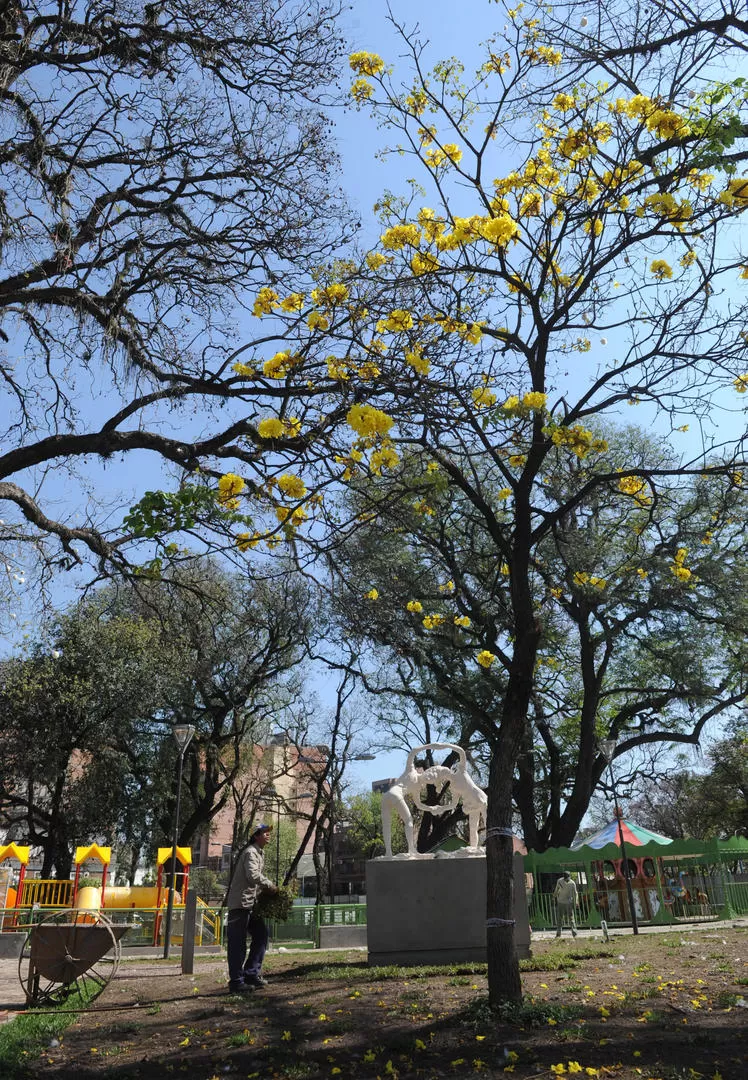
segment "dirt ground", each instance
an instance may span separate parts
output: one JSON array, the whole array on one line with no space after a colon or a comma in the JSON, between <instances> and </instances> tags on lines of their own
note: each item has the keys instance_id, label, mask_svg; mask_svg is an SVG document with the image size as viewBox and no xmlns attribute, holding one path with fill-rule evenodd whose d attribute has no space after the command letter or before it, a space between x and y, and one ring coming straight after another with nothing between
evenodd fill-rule
<instances>
[{"instance_id":1,"label":"dirt ground","mask_svg":"<svg viewBox=\"0 0 748 1080\"><path fill-rule=\"evenodd\" d=\"M251 994L229 995L225 987L225 964L215 959L196 963L195 976L167 975L157 961L127 962L88 1014L81 1016L56 1045L27 1061L33 1080L107 1077L116 1080L162 1080L173 1075L198 1080L314 1080L327 1077L396 1080L471 1076L536 1078L575 1074L633 1080L744 1080L748 1074L748 929L713 925L706 929L651 935L616 934L607 945L598 937L533 942L533 965L541 969L523 972L525 1004L517 1014L497 1018L488 1011L485 967L465 965L444 969L368 969L363 952L270 953L265 966L269 987Z\"/></svg>"}]
</instances>

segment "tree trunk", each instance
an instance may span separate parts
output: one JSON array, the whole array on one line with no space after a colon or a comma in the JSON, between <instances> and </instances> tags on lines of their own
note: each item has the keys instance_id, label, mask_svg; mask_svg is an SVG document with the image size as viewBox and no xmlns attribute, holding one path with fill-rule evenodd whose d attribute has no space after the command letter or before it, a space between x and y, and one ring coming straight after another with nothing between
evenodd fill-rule
<instances>
[{"instance_id":1,"label":"tree trunk","mask_svg":"<svg viewBox=\"0 0 748 1080\"><path fill-rule=\"evenodd\" d=\"M513 844L511 832L512 812L512 778L511 759L496 748L492 754L489 774L486 852L487 868L487 944L489 1003L493 1008L506 1001L521 1002L522 991L518 959L514 941L513 908Z\"/></svg>"}]
</instances>

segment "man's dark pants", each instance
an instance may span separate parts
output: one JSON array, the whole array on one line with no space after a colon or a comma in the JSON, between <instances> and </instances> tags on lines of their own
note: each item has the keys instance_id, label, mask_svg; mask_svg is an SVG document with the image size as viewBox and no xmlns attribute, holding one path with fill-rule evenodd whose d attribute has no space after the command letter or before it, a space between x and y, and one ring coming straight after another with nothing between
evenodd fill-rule
<instances>
[{"instance_id":1,"label":"man's dark pants","mask_svg":"<svg viewBox=\"0 0 748 1080\"><path fill-rule=\"evenodd\" d=\"M251 908L229 909L227 924L227 954L230 984L237 985L248 979L259 976L269 940L269 931L265 922L260 916L254 915ZM251 944L247 955L247 937L251 937Z\"/></svg>"}]
</instances>

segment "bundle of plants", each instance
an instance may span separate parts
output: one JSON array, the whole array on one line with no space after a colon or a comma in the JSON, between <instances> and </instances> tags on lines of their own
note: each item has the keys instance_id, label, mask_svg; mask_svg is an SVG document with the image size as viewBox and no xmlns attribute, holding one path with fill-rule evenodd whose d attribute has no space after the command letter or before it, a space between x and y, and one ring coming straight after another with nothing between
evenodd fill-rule
<instances>
[{"instance_id":1,"label":"bundle of plants","mask_svg":"<svg viewBox=\"0 0 748 1080\"><path fill-rule=\"evenodd\" d=\"M260 917L270 920L287 922L293 907L295 890L286 886L280 886L277 893L266 890L261 891L255 903L254 911Z\"/></svg>"}]
</instances>

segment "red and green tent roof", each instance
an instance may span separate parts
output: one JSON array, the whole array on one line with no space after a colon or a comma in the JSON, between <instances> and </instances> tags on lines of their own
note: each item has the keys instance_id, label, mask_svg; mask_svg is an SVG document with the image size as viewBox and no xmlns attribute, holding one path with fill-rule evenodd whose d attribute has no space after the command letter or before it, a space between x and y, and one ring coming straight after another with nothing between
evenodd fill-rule
<instances>
[{"instance_id":1,"label":"red and green tent roof","mask_svg":"<svg viewBox=\"0 0 748 1080\"><path fill-rule=\"evenodd\" d=\"M638 847L651 843L666 845L673 843L671 839L640 826L629 820L621 818L622 831L625 844L634 847ZM599 849L609 844L614 844L620 848L618 820L616 819L605 826L592 836L575 840L571 847L575 849L584 846Z\"/></svg>"}]
</instances>

